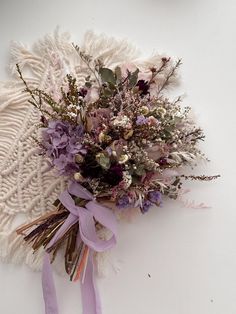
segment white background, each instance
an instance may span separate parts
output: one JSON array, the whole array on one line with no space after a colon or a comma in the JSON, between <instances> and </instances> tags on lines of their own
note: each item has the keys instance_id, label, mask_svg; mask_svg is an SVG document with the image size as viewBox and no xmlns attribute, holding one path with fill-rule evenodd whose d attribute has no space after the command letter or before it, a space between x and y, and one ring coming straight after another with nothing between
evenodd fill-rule
<instances>
[{"instance_id":1,"label":"white background","mask_svg":"<svg viewBox=\"0 0 236 314\"><path fill-rule=\"evenodd\" d=\"M103 314L236 314L236 212L235 199L236 195L235 146L235 120L236 26L236 0L152 0L138 1L116 0L97 1L15 0L0 0L0 79L8 77L5 68L8 58L9 40L17 40L30 44L46 33L52 32L58 24L62 30L70 31L74 41L79 42L86 30L91 29L121 38L125 37L135 44L147 55L156 50L183 58L181 91L186 91L185 103L191 105L194 109L200 125L204 128L207 137L203 149L212 162L206 166L200 167L196 173L221 174L221 179L210 183L197 183L191 184L192 193L188 197L199 202L203 201L213 208L200 210L184 208L173 202L167 202L163 208L154 209L146 215L136 218L133 223L120 226L118 244L114 251L114 256L118 256L121 271L117 274L111 271L107 278L98 280L103 307ZM44 310L41 294L40 273L33 273L29 268L0 264L0 314L42 314ZM79 285L70 283L66 278L56 278L61 314L82 314Z\"/></svg>"}]
</instances>

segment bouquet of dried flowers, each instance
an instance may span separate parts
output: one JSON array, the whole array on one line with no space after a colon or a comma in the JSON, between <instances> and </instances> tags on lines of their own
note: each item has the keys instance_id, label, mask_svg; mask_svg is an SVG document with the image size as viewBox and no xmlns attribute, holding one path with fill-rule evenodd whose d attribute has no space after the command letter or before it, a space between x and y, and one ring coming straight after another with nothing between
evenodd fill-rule
<instances>
[{"instance_id":1,"label":"bouquet of dried flowers","mask_svg":"<svg viewBox=\"0 0 236 314\"><path fill-rule=\"evenodd\" d=\"M118 66L112 69L104 66L101 60L95 60L75 46L74 46L89 72L83 83L78 83L75 77L69 74L65 78L58 98L38 88L31 89L23 77L19 65L17 65L18 74L25 85L25 90L30 96L29 102L41 112L41 121L42 139L37 143L59 175L68 179L68 187L52 205L52 211L17 230L18 234L23 234L25 241L31 244L34 250L44 247L46 251L43 270L43 282L46 313L56 314L58 310L50 269L50 264L54 259L59 249L65 250L65 268L71 280L81 279L82 297L85 314L102 313L93 280L93 254L110 248L116 243L116 222L115 213L121 211L128 213L131 208L136 208L145 214L153 205L161 206L167 196L176 200L181 190L182 181L186 179L211 180L218 176L190 176L183 174L184 166L194 167L198 158L205 158L197 144L205 138L201 128L197 127L189 115L191 107L181 107L181 98L172 101L164 96L164 92L175 76L182 61L173 62L170 58L163 57L160 65L145 69L145 73L136 67ZM104 239L98 233L104 229L109 230L109 235ZM168 75L163 78L162 71L167 71ZM110 209L106 204L113 204Z\"/></svg>"}]
</instances>

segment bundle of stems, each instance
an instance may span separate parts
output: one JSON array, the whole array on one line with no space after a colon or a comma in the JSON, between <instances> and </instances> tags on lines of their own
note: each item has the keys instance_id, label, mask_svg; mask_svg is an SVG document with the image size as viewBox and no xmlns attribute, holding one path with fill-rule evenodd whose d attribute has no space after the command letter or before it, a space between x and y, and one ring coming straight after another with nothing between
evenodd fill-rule
<instances>
[{"instance_id":1,"label":"bundle of stems","mask_svg":"<svg viewBox=\"0 0 236 314\"><path fill-rule=\"evenodd\" d=\"M81 240L78 246L77 239L77 235L79 231L79 222L76 223L69 228L62 237L57 240L51 247L47 248L47 246L56 233L63 224L68 216L70 212L57 200L54 204L56 207L56 209L52 211L47 213L31 222L27 224L20 227L16 230L17 234L24 236L24 240L31 245L34 251L35 252L42 247L51 255L51 264L55 259L56 255L59 249L64 249L65 253L64 255L65 259L65 268L66 272L70 277L70 281L75 281L81 278L81 273L85 274L86 266L88 257L89 249ZM82 278L83 281L84 274Z\"/></svg>"}]
</instances>

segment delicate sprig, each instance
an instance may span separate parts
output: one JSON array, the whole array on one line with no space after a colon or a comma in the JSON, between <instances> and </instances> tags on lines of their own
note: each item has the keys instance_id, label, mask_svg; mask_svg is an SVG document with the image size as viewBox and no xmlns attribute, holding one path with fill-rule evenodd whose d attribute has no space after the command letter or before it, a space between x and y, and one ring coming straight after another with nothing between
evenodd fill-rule
<instances>
[{"instance_id":1,"label":"delicate sprig","mask_svg":"<svg viewBox=\"0 0 236 314\"><path fill-rule=\"evenodd\" d=\"M204 181L211 181L216 179L220 177L220 175L215 175L211 176L201 175L195 176L197 175L181 175L180 177L184 178L185 179L195 180Z\"/></svg>"},{"instance_id":2,"label":"delicate sprig","mask_svg":"<svg viewBox=\"0 0 236 314\"><path fill-rule=\"evenodd\" d=\"M175 64L171 69L165 78L164 81L158 89L157 96L160 95L160 94L170 83L171 78L174 77L178 69L182 63L182 60L180 59L178 60L177 60Z\"/></svg>"}]
</instances>

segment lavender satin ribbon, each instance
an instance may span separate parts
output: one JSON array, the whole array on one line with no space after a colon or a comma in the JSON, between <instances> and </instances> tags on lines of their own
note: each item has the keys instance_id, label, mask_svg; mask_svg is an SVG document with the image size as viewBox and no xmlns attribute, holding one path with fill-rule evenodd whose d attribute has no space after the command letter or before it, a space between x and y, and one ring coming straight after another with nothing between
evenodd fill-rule
<instances>
[{"instance_id":1,"label":"lavender satin ribbon","mask_svg":"<svg viewBox=\"0 0 236 314\"><path fill-rule=\"evenodd\" d=\"M83 306L83 314L101 314L101 309L99 297L94 282L94 273L93 256L94 252L102 252L113 247L116 243L117 228L115 216L111 210L97 203L92 194L78 183L73 182L69 185L68 190L61 193L59 199L63 205L67 208L70 213L66 220L56 233L47 246L47 249L54 245L65 233L72 225L79 221L79 231L77 235L77 246L82 241L90 248L89 253L86 270L83 283L81 281L81 290ZM45 304L45 314L58 314L58 310L56 294L51 269L49 254L45 253L42 276L43 293ZM97 236L95 224L95 220L111 231L112 237L108 240L102 240ZM88 201L85 207L76 206L71 194Z\"/></svg>"}]
</instances>

